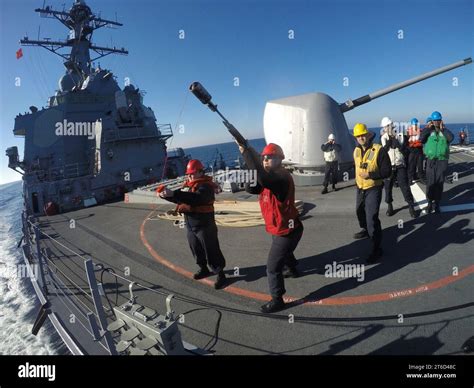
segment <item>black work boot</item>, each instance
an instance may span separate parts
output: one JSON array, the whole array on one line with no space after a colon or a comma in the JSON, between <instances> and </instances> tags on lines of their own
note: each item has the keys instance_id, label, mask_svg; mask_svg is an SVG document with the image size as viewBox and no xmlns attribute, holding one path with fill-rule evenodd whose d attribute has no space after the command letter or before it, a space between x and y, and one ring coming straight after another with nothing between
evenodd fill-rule
<instances>
[{"instance_id":1,"label":"black work boot","mask_svg":"<svg viewBox=\"0 0 474 388\"><path fill-rule=\"evenodd\" d=\"M441 213L439 202L435 201L434 204L434 213L438 214Z\"/></svg>"},{"instance_id":2,"label":"black work boot","mask_svg":"<svg viewBox=\"0 0 474 388\"><path fill-rule=\"evenodd\" d=\"M394 214L393 206L392 203L388 203L388 208L386 214L386 215L390 217L391 216Z\"/></svg>"},{"instance_id":3,"label":"black work boot","mask_svg":"<svg viewBox=\"0 0 474 388\"><path fill-rule=\"evenodd\" d=\"M371 253L366 260L367 263L370 264L377 262L382 256L383 255L383 251L380 247L378 248L374 248Z\"/></svg>"},{"instance_id":4,"label":"black work boot","mask_svg":"<svg viewBox=\"0 0 474 388\"><path fill-rule=\"evenodd\" d=\"M278 297L280 298L272 298L272 300L264 305L260 307L261 312L266 313L271 313L275 312L280 311L285 308L285 304L282 297Z\"/></svg>"},{"instance_id":5,"label":"black work boot","mask_svg":"<svg viewBox=\"0 0 474 388\"><path fill-rule=\"evenodd\" d=\"M417 216L416 212L415 211L414 206L413 204L409 204L409 207L408 205L410 215L412 218L416 218Z\"/></svg>"},{"instance_id":6,"label":"black work boot","mask_svg":"<svg viewBox=\"0 0 474 388\"><path fill-rule=\"evenodd\" d=\"M297 278L301 275L300 274L296 268L297 267L287 267L283 270L283 274L284 278Z\"/></svg>"},{"instance_id":7,"label":"black work boot","mask_svg":"<svg viewBox=\"0 0 474 388\"><path fill-rule=\"evenodd\" d=\"M354 239L362 239L370 237L367 231L368 230L363 229L361 231L354 234Z\"/></svg>"},{"instance_id":8,"label":"black work boot","mask_svg":"<svg viewBox=\"0 0 474 388\"><path fill-rule=\"evenodd\" d=\"M202 266L204 267L200 267L200 268L193 276L194 279L197 280L205 278L210 276L211 274L211 273L207 267L208 266Z\"/></svg>"},{"instance_id":9,"label":"black work boot","mask_svg":"<svg viewBox=\"0 0 474 388\"><path fill-rule=\"evenodd\" d=\"M323 194L327 194L328 192L327 187L324 187L321 193Z\"/></svg>"},{"instance_id":10,"label":"black work boot","mask_svg":"<svg viewBox=\"0 0 474 388\"><path fill-rule=\"evenodd\" d=\"M225 275L224 271L220 271L217 276L217 278L214 284L214 287L216 290L221 289L225 287L227 283L227 279Z\"/></svg>"},{"instance_id":11,"label":"black work boot","mask_svg":"<svg viewBox=\"0 0 474 388\"><path fill-rule=\"evenodd\" d=\"M426 211L427 214L430 214L433 210L434 206L433 208L433 202L431 201L429 201L428 204Z\"/></svg>"}]
</instances>

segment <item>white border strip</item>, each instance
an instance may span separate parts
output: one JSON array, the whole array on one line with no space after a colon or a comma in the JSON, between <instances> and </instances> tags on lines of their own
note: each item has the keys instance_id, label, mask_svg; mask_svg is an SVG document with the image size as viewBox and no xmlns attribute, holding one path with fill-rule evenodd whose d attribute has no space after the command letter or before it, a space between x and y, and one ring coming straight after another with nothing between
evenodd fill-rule
<instances>
[{"instance_id":1,"label":"white border strip","mask_svg":"<svg viewBox=\"0 0 474 388\"><path fill-rule=\"evenodd\" d=\"M417 183L416 183L412 185L411 184L410 188L415 201L415 209L419 210L423 210L424 209L428 206L428 201L427 201L425 193Z\"/></svg>"},{"instance_id":2,"label":"white border strip","mask_svg":"<svg viewBox=\"0 0 474 388\"><path fill-rule=\"evenodd\" d=\"M441 211L444 212L458 211L469 210L474 210L474 203L469 203L465 204L452 205L444 206L440 206Z\"/></svg>"},{"instance_id":3,"label":"white border strip","mask_svg":"<svg viewBox=\"0 0 474 388\"><path fill-rule=\"evenodd\" d=\"M419 210L423 210L427 207L428 203L427 199L425 194L419 185L415 183L415 184L410 187L415 201L415 208ZM450 205L444 206L440 206L441 212L451 212L455 211L474 210L474 203L467 203L465 204Z\"/></svg>"}]
</instances>

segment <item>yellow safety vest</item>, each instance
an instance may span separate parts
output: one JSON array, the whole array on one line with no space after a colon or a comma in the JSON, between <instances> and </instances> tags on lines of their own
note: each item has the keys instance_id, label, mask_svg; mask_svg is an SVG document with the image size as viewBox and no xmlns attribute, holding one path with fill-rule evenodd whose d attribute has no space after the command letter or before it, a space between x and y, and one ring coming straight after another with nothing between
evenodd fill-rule
<instances>
[{"instance_id":1,"label":"yellow safety vest","mask_svg":"<svg viewBox=\"0 0 474 388\"><path fill-rule=\"evenodd\" d=\"M363 157L361 156L362 152L360 147L356 147L354 151L355 175L356 183L359 189L365 190L373 187L378 186L383 184L383 179L372 180L374 179L364 179L359 177L359 173L363 171L368 173L378 171L377 157L379 152L382 147L380 144L372 144L370 147L365 153Z\"/></svg>"}]
</instances>

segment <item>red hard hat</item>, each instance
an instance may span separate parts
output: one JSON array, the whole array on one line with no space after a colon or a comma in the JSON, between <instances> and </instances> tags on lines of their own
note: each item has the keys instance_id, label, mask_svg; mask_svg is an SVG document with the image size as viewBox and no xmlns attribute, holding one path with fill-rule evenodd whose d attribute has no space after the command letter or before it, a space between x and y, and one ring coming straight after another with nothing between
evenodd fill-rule
<instances>
[{"instance_id":1,"label":"red hard hat","mask_svg":"<svg viewBox=\"0 0 474 388\"><path fill-rule=\"evenodd\" d=\"M281 157L283 160L285 157L282 148L278 145L273 143L269 143L269 144L265 146L261 154L263 156L268 155L272 155Z\"/></svg>"},{"instance_id":2,"label":"red hard hat","mask_svg":"<svg viewBox=\"0 0 474 388\"><path fill-rule=\"evenodd\" d=\"M204 166L203 165L199 160L195 159L191 159L188 163L186 169L186 174L193 174L199 171L204 170Z\"/></svg>"}]
</instances>

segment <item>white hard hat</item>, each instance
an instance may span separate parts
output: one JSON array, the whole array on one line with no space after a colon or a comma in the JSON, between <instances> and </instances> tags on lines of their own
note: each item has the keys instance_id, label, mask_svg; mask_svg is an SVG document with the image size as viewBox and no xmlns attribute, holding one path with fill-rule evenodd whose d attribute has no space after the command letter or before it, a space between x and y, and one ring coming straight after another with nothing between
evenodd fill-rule
<instances>
[{"instance_id":1,"label":"white hard hat","mask_svg":"<svg viewBox=\"0 0 474 388\"><path fill-rule=\"evenodd\" d=\"M331 133L328 137L328 140L335 140L335 138L334 134Z\"/></svg>"},{"instance_id":2,"label":"white hard hat","mask_svg":"<svg viewBox=\"0 0 474 388\"><path fill-rule=\"evenodd\" d=\"M380 124L382 128L386 126L391 125L393 123L392 120L388 117L383 117L381 121L381 124Z\"/></svg>"}]
</instances>

